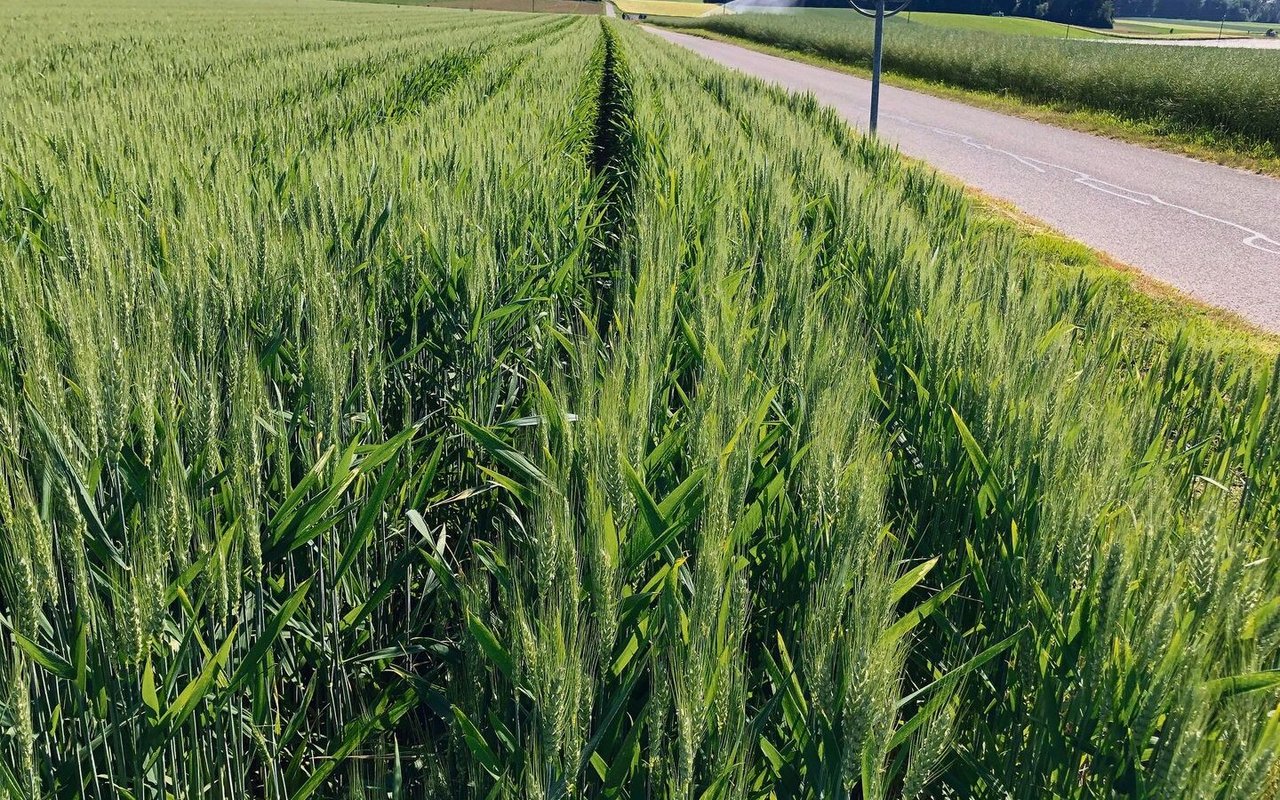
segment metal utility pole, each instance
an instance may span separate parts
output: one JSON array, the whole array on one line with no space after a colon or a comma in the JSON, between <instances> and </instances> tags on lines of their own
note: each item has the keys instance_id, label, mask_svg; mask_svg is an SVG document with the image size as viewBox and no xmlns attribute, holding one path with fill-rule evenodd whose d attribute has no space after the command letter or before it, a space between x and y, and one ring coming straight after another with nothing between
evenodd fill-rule
<instances>
[{"instance_id":1,"label":"metal utility pole","mask_svg":"<svg viewBox=\"0 0 1280 800\"><path fill-rule=\"evenodd\" d=\"M875 7L873 11L864 9L857 5L857 0L849 0L851 7L859 14L875 20L872 73L872 85L869 128L871 134L875 135L877 129L882 65L884 20L900 13L909 7L911 0L903 0L897 7L890 11L886 11L886 0L875 0Z\"/></svg>"}]
</instances>

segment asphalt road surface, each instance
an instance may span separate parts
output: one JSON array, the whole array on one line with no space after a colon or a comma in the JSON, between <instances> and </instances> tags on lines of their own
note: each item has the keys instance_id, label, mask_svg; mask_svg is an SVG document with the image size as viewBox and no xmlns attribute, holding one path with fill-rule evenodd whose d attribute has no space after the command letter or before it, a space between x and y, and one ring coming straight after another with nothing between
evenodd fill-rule
<instances>
[{"instance_id":1,"label":"asphalt road surface","mask_svg":"<svg viewBox=\"0 0 1280 800\"><path fill-rule=\"evenodd\" d=\"M928 162L942 172L1009 203L1053 228L1206 302L1233 312L1265 329L1280 333L1280 180L1001 114L886 85L881 94L879 132L904 153ZM652 28L651 32L732 68L764 78L792 90L811 92L859 127L867 126L870 81L729 44Z\"/></svg>"}]
</instances>

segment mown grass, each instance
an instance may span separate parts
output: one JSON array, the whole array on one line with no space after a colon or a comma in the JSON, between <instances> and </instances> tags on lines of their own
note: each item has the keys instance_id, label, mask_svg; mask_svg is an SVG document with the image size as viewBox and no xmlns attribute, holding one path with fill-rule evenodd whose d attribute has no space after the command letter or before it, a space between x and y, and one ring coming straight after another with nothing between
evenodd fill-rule
<instances>
[{"instance_id":1,"label":"mown grass","mask_svg":"<svg viewBox=\"0 0 1280 800\"><path fill-rule=\"evenodd\" d=\"M961 30L971 30L1006 35L1057 38L1064 38L1070 35L1066 24L1030 17L1007 16L1003 17L993 17L988 15L928 12L915 12L892 19L892 26L912 24ZM1084 37L1090 35L1103 36L1110 31L1092 29L1079 26L1071 26L1076 36ZM843 20L844 11L836 12L818 12L838 20ZM806 11L801 13L810 14L814 11Z\"/></svg>"},{"instance_id":2,"label":"mown grass","mask_svg":"<svg viewBox=\"0 0 1280 800\"><path fill-rule=\"evenodd\" d=\"M1167 31L1171 28L1178 32L1189 31L1216 36L1220 29L1227 33L1260 35L1276 27L1274 23L1227 20L1221 22L1210 20L1167 19L1142 17L1116 20L1117 24L1123 24L1136 27Z\"/></svg>"},{"instance_id":3,"label":"mown grass","mask_svg":"<svg viewBox=\"0 0 1280 800\"><path fill-rule=\"evenodd\" d=\"M1274 55L1264 51L1187 48L1175 49L1110 43L1054 41L902 24L893 26L884 54L885 70L898 75L1011 98L1068 112L1077 110L1113 116L1131 127L1155 130L1225 151L1238 151L1256 160L1276 162L1280 155L1280 87L1265 79ZM704 30L853 65L869 64L873 28L854 14L826 15L819 26L804 14L743 14L664 23L676 27Z\"/></svg>"},{"instance_id":4,"label":"mown grass","mask_svg":"<svg viewBox=\"0 0 1280 800\"><path fill-rule=\"evenodd\" d=\"M607 21L294 2L189 6L140 7L81 0L73 8L21 8L0 69L6 173L0 210L0 624L3 628L0 793L15 797L1071 797L1272 797L1280 781L1276 539L1280 515L1280 387L1274 367L1201 342L1131 328L1116 285L1044 260L1017 230L992 224L960 191L849 130L833 113Z\"/></svg>"}]
</instances>

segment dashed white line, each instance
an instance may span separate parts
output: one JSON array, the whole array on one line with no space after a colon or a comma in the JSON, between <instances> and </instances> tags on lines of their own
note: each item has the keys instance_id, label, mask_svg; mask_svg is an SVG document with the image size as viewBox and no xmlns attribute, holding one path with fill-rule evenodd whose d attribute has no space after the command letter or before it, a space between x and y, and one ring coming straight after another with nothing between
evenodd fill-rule
<instances>
[{"instance_id":1,"label":"dashed white line","mask_svg":"<svg viewBox=\"0 0 1280 800\"><path fill-rule=\"evenodd\" d=\"M943 136L956 139L968 146L1008 157L1042 174L1046 174L1052 169L1073 175L1073 181L1096 191L1117 197L1139 205L1150 206L1156 205L1184 213L1210 222L1233 228L1245 234L1242 244L1265 253L1280 256L1280 242L1260 232L1241 224L1166 200L1156 195L1113 184L1084 172L1062 165L995 147L969 135L922 123L896 115L883 115L889 119Z\"/></svg>"}]
</instances>

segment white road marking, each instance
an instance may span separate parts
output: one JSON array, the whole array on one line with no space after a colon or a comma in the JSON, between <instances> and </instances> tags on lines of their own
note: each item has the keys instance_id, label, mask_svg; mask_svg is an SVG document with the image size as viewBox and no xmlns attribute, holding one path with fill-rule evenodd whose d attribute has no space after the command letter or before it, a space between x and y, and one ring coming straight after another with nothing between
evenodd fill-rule
<instances>
[{"instance_id":1,"label":"white road marking","mask_svg":"<svg viewBox=\"0 0 1280 800\"><path fill-rule=\"evenodd\" d=\"M1008 157L1042 174L1046 174L1053 169L1073 175L1073 181L1096 191L1117 197L1144 206L1158 205L1208 221L1235 229L1245 234L1242 244L1265 253L1280 256L1280 242L1260 232L1238 223L1168 201L1156 195L1113 184L1084 172L1062 165L995 147L969 135L922 123L901 116L885 114L884 117L949 138L957 139L968 146Z\"/></svg>"}]
</instances>

